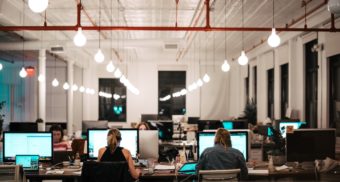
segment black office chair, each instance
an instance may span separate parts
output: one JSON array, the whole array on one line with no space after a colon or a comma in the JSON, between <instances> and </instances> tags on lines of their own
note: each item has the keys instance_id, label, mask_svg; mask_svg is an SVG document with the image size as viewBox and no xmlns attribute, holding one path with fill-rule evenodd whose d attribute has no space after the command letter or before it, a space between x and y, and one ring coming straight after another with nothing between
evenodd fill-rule
<instances>
[{"instance_id":1,"label":"black office chair","mask_svg":"<svg viewBox=\"0 0 340 182\"><path fill-rule=\"evenodd\" d=\"M88 162L84 162L82 169L81 180L83 182L132 182L133 180L131 175L129 171L128 164L127 162L104 162L90 161L86 161Z\"/></svg>"}]
</instances>

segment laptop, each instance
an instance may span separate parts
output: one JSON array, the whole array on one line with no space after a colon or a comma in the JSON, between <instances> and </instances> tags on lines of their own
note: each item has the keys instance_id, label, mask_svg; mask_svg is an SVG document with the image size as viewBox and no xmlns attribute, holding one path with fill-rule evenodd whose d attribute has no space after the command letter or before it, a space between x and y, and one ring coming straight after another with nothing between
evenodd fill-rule
<instances>
[{"instance_id":1,"label":"laptop","mask_svg":"<svg viewBox=\"0 0 340 182\"><path fill-rule=\"evenodd\" d=\"M39 155L16 155L15 160L16 165L21 165L25 171L38 171L39 169Z\"/></svg>"},{"instance_id":2,"label":"laptop","mask_svg":"<svg viewBox=\"0 0 340 182\"><path fill-rule=\"evenodd\" d=\"M182 174L195 175L196 173L196 168L197 162L188 162L184 164L183 164L181 168L178 171L178 173Z\"/></svg>"}]
</instances>

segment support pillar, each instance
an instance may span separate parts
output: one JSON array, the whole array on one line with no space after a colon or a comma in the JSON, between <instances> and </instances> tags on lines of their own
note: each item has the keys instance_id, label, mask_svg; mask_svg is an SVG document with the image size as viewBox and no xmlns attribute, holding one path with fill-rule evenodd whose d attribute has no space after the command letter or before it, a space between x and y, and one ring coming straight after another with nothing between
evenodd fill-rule
<instances>
[{"instance_id":1,"label":"support pillar","mask_svg":"<svg viewBox=\"0 0 340 182\"><path fill-rule=\"evenodd\" d=\"M46 49L40 49L39 52L39 68L38 78L40 78L38 84L39 91L38 96L38 118L41 118L43 121L43 123L39 123L38 127L38 131L45 131L46 121Z\"/></svg>"},{"instance_id":2,"label":"support pillar","mask_svg":"<svg viewBox=\"0 0 340 182\"><path fill-rule=\"evenodd\" d=\"M67 68L67 81L70 86L70 87L67 92L67 127L68 135L69 137L73 135L73 100L74 100L72 87L73 83L74 70L73 69L73 61L68 61Z\"/></svg>"}]
</instances>

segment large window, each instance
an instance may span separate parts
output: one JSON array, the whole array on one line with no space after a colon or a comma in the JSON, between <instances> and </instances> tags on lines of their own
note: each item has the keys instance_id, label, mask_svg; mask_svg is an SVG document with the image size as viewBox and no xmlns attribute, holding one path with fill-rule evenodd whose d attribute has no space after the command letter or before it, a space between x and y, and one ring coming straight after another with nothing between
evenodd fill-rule
<instances>
[{"instance_id":1,"label":"large window","mask_svg":"<svg viewBox=\"0 0 340 182\"><path fill-rule=\"evenodd\" d=\"M317 117L318 95L318 53L313 48L317 43L317 39L312 41L305 44L305 67L306 71L305 73L306 79L305 96L306 94L305 107L305 118L308 126L312 128L317 128Z\"/></svg>"},{"instance_id":2,"label":"large window","mask_svg":"<svg viewBox=\"0 0 340 182\"><path fill-rule=\"evenodd\" d=\"M253 88L254 100L256 104L257 102L257 68L255 65L253 68L254 79L253 82Z\"/></svg>"},{"instance_id":3,"label":"large window","mask_svg":"<svg viewBox=\"0 0 340 182\"><path fill-rule=\"evenodd\" d=\"M103 79L99 79L99 91L114 95L112 96L114 97L110 98L101 96L99 96L99 120L117 121L122 122L122 121L126 121L126 87L117 79L105 78L101 78Z\"/></svg>"},{"instance_id":4,"label":"large window","mask_svg":"<svg viewBox=\"0 0 340 182\"><path fill-rule=\"evenodd\" d=\"M245 96L246 100L245 98L246 104L248 102L249 98L249 64L248 66L248 70L247 68L248 72L247 77L245 79Z\"/></svg>"},{"instance_id":5,"label":"large window","mask_svg":"<svg viewBox=\"0 0 340 182\"><path fill-rule=\"evenodd\" d=\"M289 85L288 86L289 79L288 81L289 76L288 71L288 62L287 64L281 65L281 118L285 118L286 113L288 106L288 91Z\"/></svg>"},{"instance_id":6,"label":"large window","mask_svg":"<svg viewBox=\"0 0 340 182\"><path fill-rule=\"evenodd\" d=\"M163 118L166 119L171 119L172 115L182 115L186 113L186 97L185 95L177 97L173 97L172 94L176 92L178 92L185 88L186 88L186 72L184 71L159 71L158 74L158 86L159 84L158 93L158 113L161 119Z\"/></svg>"},{"instance_id":7,"label":"large window","mask_svg":"<svg viewBox=\"0 0 340 182\"><path fill-rule=\"evenodd\" d=\"M271 69L267 71L267 80L268 85L267 89L268 93L267 98L267 116L272 119L274 119L274 69Z\"/></svg>"},{"instance_id":8,"label":"large window","mask_svg":"<svg viewBox=\"0 0 340 182\"><path fill-rule=\"evenodd\" d=\"M329 117L330 115L329 123L329 127L334 128L336 128L336 133L337 137L340 137L340 54L336 55L329 58L329 69L330 67L329 80L330 78L329 85L330 86L329 93Z\"/></svg>"}]
</instances>

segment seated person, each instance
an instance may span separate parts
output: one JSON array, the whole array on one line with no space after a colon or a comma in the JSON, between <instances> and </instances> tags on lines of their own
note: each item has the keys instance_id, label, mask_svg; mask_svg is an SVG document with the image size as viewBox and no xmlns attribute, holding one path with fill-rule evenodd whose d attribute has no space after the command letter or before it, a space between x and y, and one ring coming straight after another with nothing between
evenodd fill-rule
<instances>
[{"instance_id":1,"label":"seated person","mask_svg":"<svg viewBox=\"0 0 340 182\"><path fill-rule=\"evenodd\" d=\"M206 148L201 155L197 165L197 170L214 170L241 169L241 174L240 176L242 180L246 179L248 174L248 170L246 164L245 159L243 155L239 150L232 148L230 133L226 130L220 127L216 132L214 143L215 145L212 147Z\"/></svg>"},{"instance_id":2,"label":"seated person","mask_svg":"<svg viewBox=\"0 0 340 182\"><path fill-rule=\"evenodd\" d=\"M149 123L144 122L140 122L137 126L136 128L139 130L150 130L150 128L148 124Z\"/></svg>"},{"instance_id":3,"label":"seated person","mask_svg":"<svg viewBox=\"0 0 340 182\"><path fill-rule=\"evenodd\" d=\"M63 151L67 150L71 148L67 141L63 141L63 139L64 135L63 130L60 125L52 125L50 129L50 133L51 131L53 135L53 145L54 151Z\"/></svg>"},{"instance_id":4,"label":"seated person","mask_svg":"<svg viewBox=\"0 0 340 182\"><path fill-rule=\"evenodd\" d=\"M135 169L134 164L130 151L119 146L121 139L121 134L119 130L117 129L110 129L107 136L107 147L100 148L98 154L98 161L105 161L114 162L127 161L129 169L131 175L134 179L138 179L141 173L140 169Z\"/></svg>"}]
</instances>

